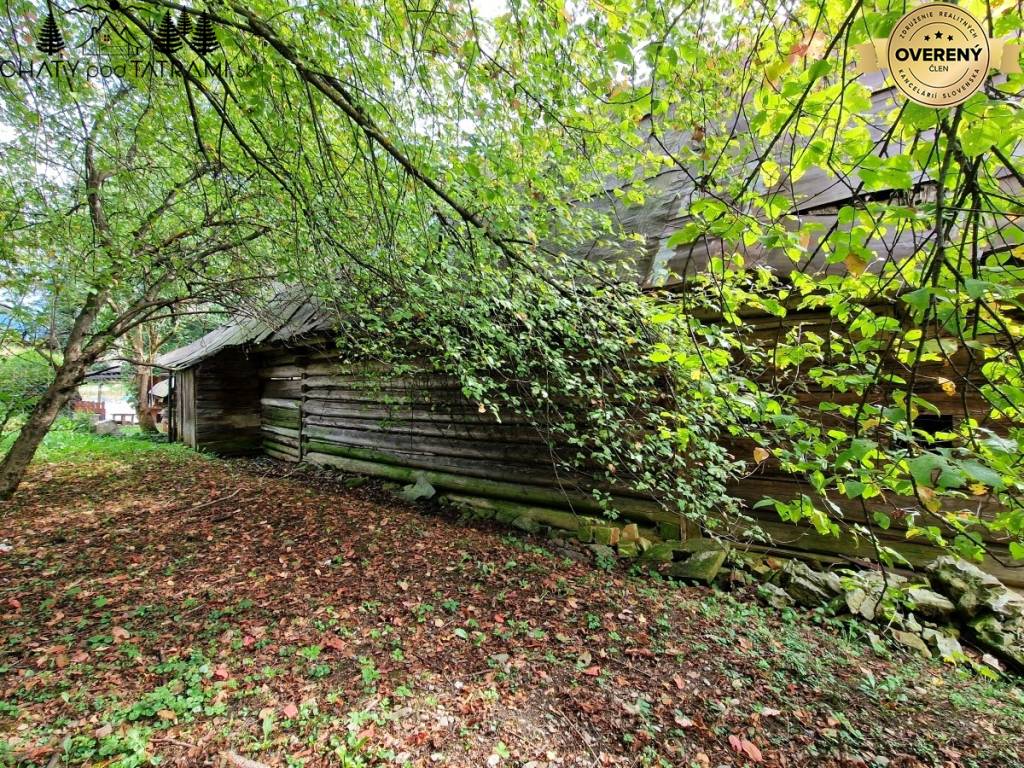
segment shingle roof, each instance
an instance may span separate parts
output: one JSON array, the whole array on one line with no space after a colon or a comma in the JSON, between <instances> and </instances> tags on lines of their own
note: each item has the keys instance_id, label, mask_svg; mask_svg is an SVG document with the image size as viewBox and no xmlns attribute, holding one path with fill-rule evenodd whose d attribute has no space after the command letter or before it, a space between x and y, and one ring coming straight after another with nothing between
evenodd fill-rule
<instances>
[{"instance_id":1,"label":"shingle roof","mask_svg":"<svg viewBox=\"0 0 1024 768\"><path fill-rule=\"evenodd\" d=\"M172 370L179 370L191 367L205 359L227 348L251 344L268 343L293 340L315 331L326 329L328 323L318 303L311 299L305 292L291 287L277 296L262 313L237 317L235 321L214 330L192 343L159 356L153 364L157 367Z\"/></svg>"}]
</instances>

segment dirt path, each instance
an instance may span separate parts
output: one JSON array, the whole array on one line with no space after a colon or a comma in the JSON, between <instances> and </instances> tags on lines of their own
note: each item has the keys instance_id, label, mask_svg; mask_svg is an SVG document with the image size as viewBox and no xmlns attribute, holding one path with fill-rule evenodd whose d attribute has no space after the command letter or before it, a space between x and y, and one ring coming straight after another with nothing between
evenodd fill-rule
<instances>
[{"instance_id":1,"label":"dirt path","mask_svg":"<svg viewBox=\"0 0 1024 768\"><path fill-rule=\"evenodd\" d=\"M850 623L826 626L805 615L787 617L761 608L750 598L661 584L545 551L546 542L464 525L395 500L372 483L355 489L267 462L225 462L152 453L128 463L102 460L35 467L22 493L0 512L0 764L52 766L67 764L142 766L155 754L167 765L226 765L226 750L270 765L591 766L849 765L854 766L1024 766L1024 698L1019 689L899 655L876 657Z\"/></svg>"}]
</instances>

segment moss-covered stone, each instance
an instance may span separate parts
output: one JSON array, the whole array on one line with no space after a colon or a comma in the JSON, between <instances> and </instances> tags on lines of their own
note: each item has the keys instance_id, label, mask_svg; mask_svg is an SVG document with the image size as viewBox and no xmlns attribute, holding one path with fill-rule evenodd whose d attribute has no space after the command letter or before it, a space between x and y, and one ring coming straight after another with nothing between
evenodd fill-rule
<instances>
[{"instance_id":1,"label":"moss-covered stone","mask_svg":"<svg viewBox=\"0 0 1024 768\"><path fill-rule=\"evenodd\" d=\"M658 527L658 533L661 538L667 540L682 540L682 531L679 523L659 522Z\"/></svg>"},{"instance_id":2,"label":"moss-covered stone","mask_svg":"<svg viewBox=\"0 0 1024 768\"><path fill-rule=\"evenodd\" d=\"M765 603L780 610L789 607L793 605L793 598L784 590L776 585L769 583L764 583L758 586L757 594Z\"/></svg>"},{"instance_id":3,"label":"moss-covered stone","mask_svg":"<svg viewBox=\"0 0 1024 768\"><path fill-rule=\"evenodd\" d=\"M599 544L606 546L613 546L618 543L620 536L620 531L618 528L609 526L594 526L593 531L594 541Z\"/></svg>"},{"instance_id":4,"label":"moss-covered stone","mask_svg":"<svg viewBox=\"0 0 1024 768\"><path fill-rule=\"evenodd\" d=\"M678 551L694 553L705 552L719 552L728 553L728 548L716 539L703 537L694 537L678 543Z\"/></svg>"},{"instance_id":5,"label":"moss-covered stone","mask_svg":"<svg viewBox=\"0 0 1024 768\"><path fill-rule=\"evenodd\" d=\"M512 521L512 526L527 533L536 533L541 530L542 525L532 518L527 516L519 516Z\"/></svg>"},{"instance_id":6,"label":"moss-covered stone","mask_svg":"<svg viewBox=\"0 0 1024 768\"><path fill-rule=\"evenodd\" d=\"M506 525L513 525L519 516L514 512L503 510L497 510L495 513L495 519L499 522Z\"/></svg>"},{"instance_id":7,"label":"moss-covered stone","mask_svg":"<svg viewBox=\"0 0 1024 768\"><path fill-rule=\"evenodd\" d=\"M427 481L424 477L419 476L414 483L404 486L398 495L407 501L412 502L432 498L436 493L434 486Z\"/></svg>"},{"instance_id":8,"label":"moss-covered stone","mask_svg":"<svg viewBox=\"0 0 1024 768\"><path fill-rule=\"evenodd\" d=\"M680 542L659 542L651 545L643 554L643 560L652 563L666 563L674 560L674 556Z\"/></svg>"},{"instance_id":9,"label":"moss-covered stone","mask_svg":"<svg viewBox=\"0 0 1024 768\"><path fill-rule=\"evenodd\" d=\"M893 630L892 633L894 638L903 645L915 651L924 657L931 658L932 654L924 640L916 633L899 630Z\"/></svg>"},{"instance_id":10,"label":"moss-covered stone","mask_svg":"<svg viewBox=\"0 0 1024 768\"><path fill-rule=\"evenodd\" d=\"M674 578L699 581L710 584L715 578L724 563L727 553L726 549L720 546L717 548L705 547L693 552L689 557L684 560L674 563L667 573Z\"/></svg>"},{"instance_id":11,"label":"moss-covered stone","mask_svg":"<svg viewBox=\"0 0 1024 768\"><path fill-rule=\"evenodd\" d=\"M961 614L971 617L991 612L1003 619L1019 619L1024 621L1024 597L1007 588L996 577L961 559L950 556L938 557L928 568L934 589L952 600Z\"/></svg>"},{"instance_id":12,"label":"moss-covered stone","mask_svg":"<svg viewBox=\"0 0 1024 768\"><path fill-rule=\"evenodd\" d=\"M623 526L620 536L620 541L629 542L636 542L640 537L638 525L634 523L631 523Z\"/></svg>"},{"instance_id":13,"label":"moss-covered stone","mask_svg":"<svg viewBox=\"0 0 1024 768\"><path fill-rule=\"evenodd\" d=\"M944 622L950 619L956 607L949 599L931 590L920 587L911 587L907 593L907 597L916 613L926 618Z\"/></svg>"},{"instance_id":14,"label":"moss-covered stone","mask_svg":"<svg viewBox=\"0 0 1024 768\"><path fill-rule=\"evenodd\" d=\"M619 556L631 558L636 557L639 553L639 547L636 541L630 540L620 540L617 548Z\"/></svg>"}]
</instances>

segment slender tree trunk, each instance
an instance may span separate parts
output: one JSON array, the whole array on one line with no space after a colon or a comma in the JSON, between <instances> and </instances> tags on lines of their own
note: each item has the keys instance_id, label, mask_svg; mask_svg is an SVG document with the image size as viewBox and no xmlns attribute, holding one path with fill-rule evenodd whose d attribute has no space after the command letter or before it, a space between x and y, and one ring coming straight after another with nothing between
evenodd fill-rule
<instances>
[{"instance_id":1,"label":"slender tree trunk","mask_svg":"<svg viewBox=\"0 0 1024 768\"><path fill-rule=\"evenodd\" d=\"M58 369L54 380L34 408L0 464L0 499L8 499L21 483L25 472L38 447L61 411L70 400L83 377L85 367L79 362L71 362L63 365Z\"/></svg>"},{"instance_id":2,"label":"slender tree trunk","mask_svg":"<svg viewBox=\"0 0 1024 768\"><path fill-rule=\"evenodd\" d=\"M138 366L135 375L138 422L142 433L153 433L157 432L156 423L156 409L149 405L149 391L152 386L152 368L147 366Z\"/></svg>"}]
</instances>

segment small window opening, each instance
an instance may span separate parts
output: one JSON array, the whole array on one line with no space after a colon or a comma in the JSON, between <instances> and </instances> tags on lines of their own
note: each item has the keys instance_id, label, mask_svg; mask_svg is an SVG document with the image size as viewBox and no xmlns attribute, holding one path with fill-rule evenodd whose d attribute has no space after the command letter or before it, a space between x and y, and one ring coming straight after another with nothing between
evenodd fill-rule
<instances>
[{"instance_id":1,"label":"small window opening","mask_svg":"<svg viewBox=\"0 0 1024 768\"><path fill-rule=\"evenodd\" d=\"M913 426L915 433L915 438L920 442L926 443L928 448L937 448L952 447L953 441L949 439L935 439L935 435L950 433L954 430L954 417L949 414L929 414L920 415L914 419ZM932 440L926 440L921 437L921 432L931 436Z\"/></svg>"}]
</instances>

